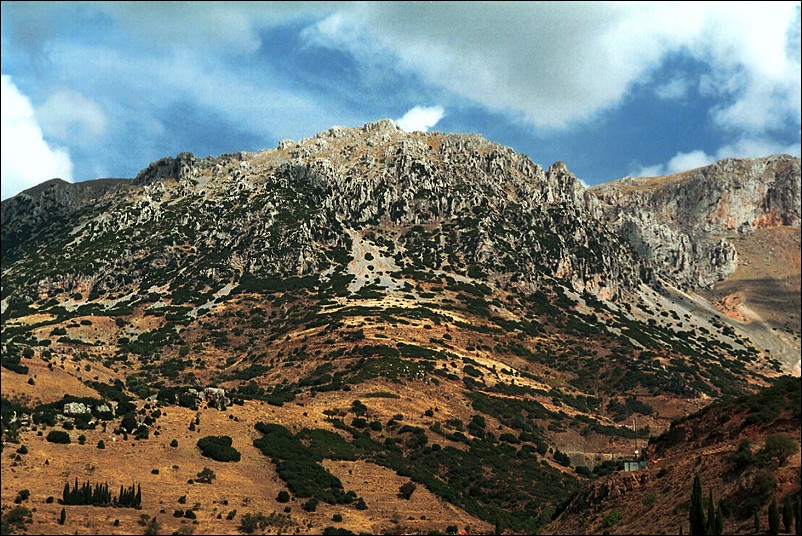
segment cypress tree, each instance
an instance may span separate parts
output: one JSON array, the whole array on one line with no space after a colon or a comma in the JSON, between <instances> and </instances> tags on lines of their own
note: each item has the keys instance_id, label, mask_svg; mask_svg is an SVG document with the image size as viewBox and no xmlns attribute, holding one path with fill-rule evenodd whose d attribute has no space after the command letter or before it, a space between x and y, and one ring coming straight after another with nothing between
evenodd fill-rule
<instances>
[{"instance_id":1,"label":"cypress tree","mask_svg":"<svg viewBox=\"0 0 802 536\"><path fill-rule=\"evenodd\" d=\"M705 536L705 523L702 499L702 488L700 478L697 472L694 478L692 495L689 513L690 527L690 534L693 536Z\"/></svg>"},{"instance_id":2,"label":"cypress tree","mask_svg":"<svg viewBox=\"0 0 802 536\"><path fill-rule=\"evenodd\" d=\"M70 488L69 483L67 482L64 487L63 494L63 503L65 504L69 504Z\"/></svg>"},{"instance_id":3,"label":"cypress tree","mask_svg":"<svg viewBox=\"0 0 802 536\"><path fill-rule=\"evenodd\" d=\"M141 506L141 485L137 484L137 490L134 502L134 506ZM132 484L132 488L133 490L133 486Z\"/></svg>"},{"instance_id":4,"label":"cypress tree","mask_svg":"<svg viewBox=\"0 0 802 536\"><path fill-rule=\"evenodd\" d=\"M723 516L721 509L721 501L719 501L716 511L715 515L715 519L714 532L715 536L723 536L724 521Z\"/></svg>"},{"instance_id":5,"label":"cypress tree","mask_svg":"<svg viewBox=\"0 0 802 536\"><path fill-rule=\"evenodd\" d=\"M775 536L779 534L780 524L780 516L777 505L776 500L774 496L769 510L769 514L768 518L769 526L769 535Z\"/></svg>"},{"instance_id":6,"label":"cypress tree","mask_svg":"<svg viewBox=\"0 0 802 536\"><path fill-rule=\"evenodd\" d=\"M63 507L60 513L59 524L62 525L65 523L66 517L66 511Z\"/></svg>"},{"instance_id":7,"label":"cypress tree","mask_svg":"<svg viewBox=\"0 0 802 536\"><path fill-rule=\"evenodd\" d=\"M782 519L784 528L784 532L790 533L793 523L793 514L790 496L786 496L785 500L783 502L783 508Z\"/></svg>"},{"instance_id":8,"label":"cypress tree","mask_svg":"<svg viewBox=\"0 0 802 536\"><path fill-rule=\"evenodd\" d=\"M709 497L708 502L707 515L705 527L705 534L713 536L715 532L715 516L713 499L712 492L712 487L709 491Z\"/></svg>"}]
</instances>

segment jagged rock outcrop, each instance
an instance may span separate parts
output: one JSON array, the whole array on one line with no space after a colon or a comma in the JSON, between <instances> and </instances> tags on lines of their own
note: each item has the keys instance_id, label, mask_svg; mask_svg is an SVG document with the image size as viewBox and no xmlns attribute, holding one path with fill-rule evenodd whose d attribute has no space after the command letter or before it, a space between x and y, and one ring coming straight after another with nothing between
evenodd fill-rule
<instances>
[{"instance_id":1,"label":"jagged rock outcrop","mask_svg":"<svg viewBox=\"0 0 802 536\"><path fill-rule=\"evenodd\" d=\"M2 202L2 209L0 213L0 235L2 239L3 253L17 246L19 242L25 240L28 236L53 222L66 217L109 192L121 188L127 187L130 181L126 179L100 179L76 183L71 183L55 178L42 183Z\"/></svg>"},{"instance_id":2,"label":"jagged rock outcrop","mask_svg":"<svg viewBox=\"0 0 802 536\"><path fill-rule=\"evenodd\" d=\"M786 155L776 155L767 158L745 159L725 159L712 165L670 176L638 179L628 178L591 188L591 192L601 201L605 219L620 230L638 254L649 261L658 273L673 283L688 287L709 287L733 272L737 265L737 252L731 240L734 235L751 233L760 228L782 225L800 227L800 159Z\"/></svg>"},{"instance_id":3,"label":"jagged rock outcrop","mask_svg":"<svg viewBox=\"0 0 802 536\"><path fill-rule=\"evenodd\" d=\"M63 281L92 280L95 294L164 285L172 275L192 267L209 276L214 287L248 276L313 276L336 268L334 259L350 252L349 230L371 230L391 241L397 262L411 269L479 273L501 283L536 288L544 276L561 278L578 291L588 291L608 300L640 283L639 259L598 218L599 204L560 161L545 171L525 156L475 135L407 134L388 119L353 129L336 127L300 142L283 141L276 150L199 159L188 153L154 162L133 179L123 197L97 211L68 212L69 239L51 246L70 253L35 276L39 286L70 292Z\"/></svg>"},{"instance_id":4,"label":"jagged rock outcrop","mask_svg":"<svg viewBox=\"0 0 802 536\"><path fill-rule=\"evenodd\" d=\"M587 485L571 502L566 510L566 516L575 515L580 512L597 512L605 510L605 503L619 499L627 494L644 486L649 480L649 474L645 471L636 471L632 472L620 472L598 480Z\"/></svg>"}]
</instances>

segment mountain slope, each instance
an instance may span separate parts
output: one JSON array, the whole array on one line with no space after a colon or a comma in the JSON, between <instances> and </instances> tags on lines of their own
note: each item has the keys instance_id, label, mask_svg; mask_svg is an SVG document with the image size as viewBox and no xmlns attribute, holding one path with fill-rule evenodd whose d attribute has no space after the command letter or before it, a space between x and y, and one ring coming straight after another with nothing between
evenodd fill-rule
<instances>
[{"instance_id":1,"label":"mountain slope","mask_svg":"<svg viewBox=\"0 0 802 536\"><path fill-rule=\"evenodd\" d=\"M599 465L606 455L630 455L636 434L628 426L636 416L640 441L669 427L670 419L701 408L715 398L740 394L775 381L783 366L701 298L670 288L660 265L643 256L605 216L604 205L559 162L545 171L524 156L477 136L403 132L388 120L355 129L334 128L307 140L282 142L276 150L199 159L187 153L153 163L132 180L94 190L61 183L3 201L2 279L4 438L23 441L32 455L17 461L4 456L3 503L10 502L24 481L39 500L60 493L65 475L116 482L131 444L141 453L131 477L143 483L143 509L152 516L187 492L203 504L197 515L202 529L235 533L244 513L284 512L276 493L287 489L297 501L319 500L318 510L291 508L291 523L318 533L339 513L350 530L445 530L452 519L487 530L497 523L516 531L538 531L590 474L575 467ZM201 496L186 482L208 462L193 445L210 431L232 437L242 462L214 464L219 479ZM85 445L59 446L36 434L60 421L86 423L65 409L64 395L80 396L95 417ZM57 504L38 504L34 527L60 532L86 529L92 516L72 506L66 526L56 526ZM412 479L426 499L415 506L386 486L379 494L364 483L379 480L398 486ZM234 503L235 496L240 514L215 521L224 501ZM429 501L433 510L403 521L392 514L422 507ZM288 450L299 453L300 467L281 457ZM161 523L176 531L180 521L160 516ZM357 508L349 489L366 501L367 510ZM207 387L225 389L225 395L201 395ZM187 426L196 414L204 433ZM103 438L107 447L101 455L93 445ZM123 519L127 531L137 517Z\"/></svg>"},{"instance_id":2,"label":"mountain slope","mask_svg":"<svg viewBox=\"0 0 802 536\"><path fill-rule=\"evenodd\" d=\"M702 411L675 422L667 432L651 441L647 450L649 459L648 469L642 471L618 474L600 479L584 489L545 532L556 534L599 534L605 531L622 534L652 534L677 531L689 532L688 506L690 502L693 476L699 473L706 500L710 490L717 504L721 501L725 515L724 534L751 534L754 530L753 514L757 511L763 527L768 527L767 512L773 497L781 507L786 497L792 502L798 502L800 494L800 448L786 458L771 446L779 435L799 445L800 429L800 383L795 379L789 378L756 394L710 405Z\"/></svg>"},{"instance_id":3,"label":"mountain slope","mask_svg":"<svg viewBox=\"0 0 802 536\"><path fill-rule=\"evenodd\" d=\"M727 316L758 345L768 349L798 375L802 321L800 317L800 160L785 154L766 158L748 159L727 159L705 167L670 176L639 179L628 178L589 189L602 203L606 220L621 233L664 281L687 290L693 290Z\"/></svg>"}]
</instances>

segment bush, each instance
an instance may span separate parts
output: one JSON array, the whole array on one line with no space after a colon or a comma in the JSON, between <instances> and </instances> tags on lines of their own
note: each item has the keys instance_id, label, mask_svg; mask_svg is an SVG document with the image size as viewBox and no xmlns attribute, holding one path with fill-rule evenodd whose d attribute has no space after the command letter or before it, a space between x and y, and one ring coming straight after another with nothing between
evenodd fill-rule
<instances>
[{"instance_id":1,"label":"bush","mask_svg":"<svg viewBox=\"0 0 802 536\"><path fill-rule=\"evenodd\" d=\"M741 472L754 463L754 457L749 440L743 439L739 444L735 452L731 455L730 459L736 472Z\"/></svg>"},{"instance_id":2,"label":"bush","mask_svg":"<svg viewBox=\"0 0 802 536\"><path fill-rule=\"evenodd\" d=\"M278 493L276 500L280 503L286 503L290 501L290 496L288 492L284 490L283 490Z\"/></svg>"},{"instance_id":3,"label":"bush","mask_svg":"<svg viewBox=\"0 0 802 536\"><path fill-rule=\"evenodd\" d=\"M619 523L623 516L621 512L616 510L612 510L605 513L603 517L604 522L606 527L612 527Z\"/></svg>"},{"instance_id":4,"label":"bush","mask_svg":"<svg viewBox=\"0 0 802 536\"><path fill-rule=\"evenodd\" d=\"M765 445L760 453L767 458L773 458L777 460L779 465L782 465L788 457L796 453L800 449L795 441L790 437L784 434L777 433L767 437Z\"/></svg>"},{"instance_id":5,"label":"bush","mask_svg":"<svg viewBox=\"0 0 802 536\"><path fill-rule=\"evenodd\" d=\"M401 496L405 499L409 500L417 487L413 482L407 482L400 486L399 490Z\"/></svg>"},{"instance_id":6,"label":"bush","mask_svg":"<svg viewBox=\"0 0 802 536\"><path fill-rule=\"evenodd\" d=\"M69 433L63 431L53 430L48 433L49 434L45 437L48 442L60 444L69 444L71 441Z\"/></svg>"},{"instance_id":7,"label":"bush","mask_svg":"<svg viewBox=\"0 0 802 536\"><path fill-rule=\"evenodd\" d=\"M304 511L311 512L315 512L319 503L320 502L316 499L312 498L302 504L302 507Z\"/></svg>"},{"instance_id":8,"label":"bush","mask_svg":"<svg viewBox=\"0 0 802 536\"><path fill-rule=\"evenodd\" d=\"M98 450L99 449L106 449L104 440L100 439L97 445Z\"/></svg>"},{"instance_id":9,"label":"bush","mask_svg":"<svg viewBox=\"0 0 802 536\"><path fill-rule=\"evenodd\" d=\"M575 469L576 473L582 476L587 477L589 478L593 476L593 475L592 471L586 466L582 465L580 466L576 466Z\"/></svg>"},{"instance_id":10,"label":"bush","mask_svg":"<svg viewBox=\"0 0 802 536\"><path fill-rule=\"evenodd\" d=\"M207 467L203 467L205 468L197 474L196 481L209 484L217 477L214 471Z\"/></svg>"},{"instance_id":11,"label":"bush","mask_svg":"<svg viewBox=\"0 0 802 536\"><path fill-rule=\"evenodd\" d=\"M173 439L170 444L170 446L174 448L178 447L178 444L177 439Z\"/></svg>"},{"instance_id":12,"label":"bush","mask_svg":"<svg viewBox=\"0 0 802 536\"><path fill-rule=\"evenodd\" d=\"M122 418L120 426L122 429L130 433L136 429L138 425L135 415L131 412L132 413L128 413Z\"/></svg>"},{"instance_id":13,"label":"bush","mask_svg":"<svg viewBox=\"0 0 802 536\"><path fill-rule=\"evenodd\" d=\"M217 461L224 462L234 461L237 462L241 460L241 455L237 450L232 447L232 438L229 436L207 436L198 440L197 445L200 449L202 454Z\"/></svg>"}]
</instances>

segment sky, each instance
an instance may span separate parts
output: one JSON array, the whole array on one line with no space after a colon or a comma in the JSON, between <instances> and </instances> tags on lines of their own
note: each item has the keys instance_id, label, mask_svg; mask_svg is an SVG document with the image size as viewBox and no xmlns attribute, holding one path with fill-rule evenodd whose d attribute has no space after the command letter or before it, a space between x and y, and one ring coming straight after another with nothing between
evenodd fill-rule
<instances>
[{"instance_id":1,"label":"sky","mask_svg":"<svg viewBox=\"0 0 802 536\"><path fill-rule=\"evenodd\" d=\"M335 125L354 127L386 117L406 130L476 133L521 152L545 168L559 159L588 186L628 176L654 176L698 167L726 157L760 157L776 153L800 154L800 2L624 3L584 2L165 2L2 2L0 61L2 65L2 200L55 176L72 182L107 177L133 177L152 161L186 151L202 156L273 148L282 138L302 139Z\"/></svg>"}]
</instances>

